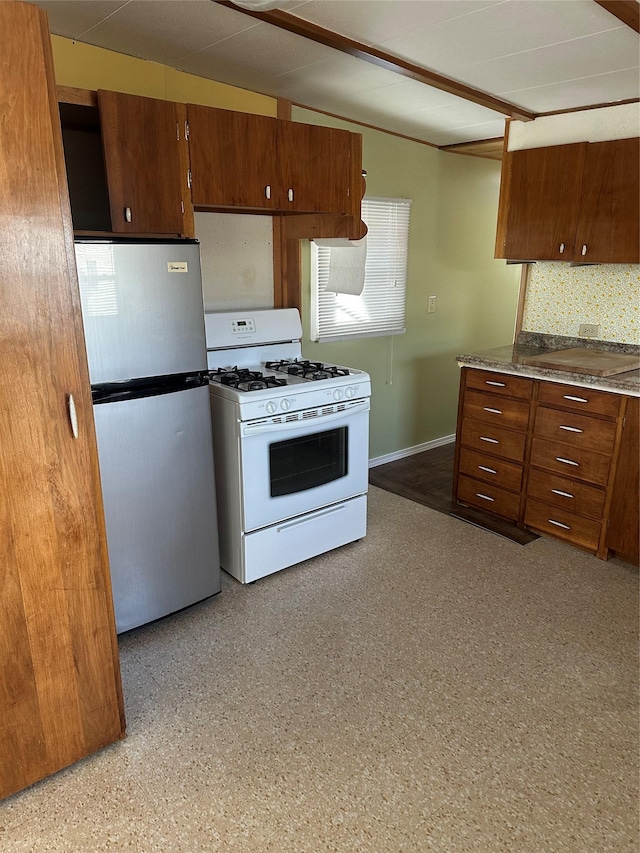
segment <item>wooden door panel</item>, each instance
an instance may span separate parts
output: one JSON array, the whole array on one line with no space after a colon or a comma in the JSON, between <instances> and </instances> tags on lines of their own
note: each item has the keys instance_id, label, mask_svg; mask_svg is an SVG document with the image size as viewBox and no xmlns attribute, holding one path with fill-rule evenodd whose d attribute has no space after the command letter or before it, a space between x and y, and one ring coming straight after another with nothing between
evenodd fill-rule
<instances>
[{"instance_id":1,"label":"wooden door panel","mask_svg":"<svg viewBox=\"0 0 640 853\"><path fill-rule=\"evenodd\" d=\"M97 91L112 224L112 230L117 233L183 234L181 162L178 135L178 117L176 105L171 102L106 91ZM127 221L125 212L128 208L131 212L131 221Z\"/></svg>"},{"instance_id":2,"label":"wooden door panel","mask_svg":"<svg viewBox=\"0 0 640 853\"><path fill-rule=\"evenodd\" d=\"M46 16L38 7L20 3L0 3L2 108L6 121L0 141L0 320L0 434L3 438L0 464L0 652L0 797L13 793L123 735L124 720L97 465L90 392L73 255L72 230ZM68 394L74 394L79 422L78 440L72 437L67 408Z\"/></svg>"},{"instance_id":3,"label":"wooden door panel","mask_svg":"<svg viewBox=\"0 0 640 853\"><path fill-rule=\"evenodd\" d=\"M576 232L575 259L603 263L638 263L640 259L640 140L636 138L588 144L586 149L579 218Z\"/></svg>"},{"instance_id":4,"label":"wooden door panel","mask_svg":"<svg viewBox=\"0 0 640 853\"><path fill-rule=\"evenodd\" d=\"M349 132L342 130L287 121L278 121L278 157L286 203L283 209L304 212L329 212L345 214L350 213L350 164L351 144ZM289 190L293 196L289 199Z\"/></svg>"},{"instance_id":5,"label":"wooden door panel","mask_svg":"<svg viewBox=\"0 0 640 853\"><path fill-rule=\"evenodd\" d=\"M622 435L618 463L612 494L609 528L607 534L606 546L620 556L636 565L640 564L640 398L627 398L624 425Z\"/></svg>"},{"instance_id":6,"label":"wooden door panel","mask_svg":"<svg viewBox=\"0 0 640 853\"><path fill-rule=\"evenodd\" d=\"M192 178L192 200L196 207L234 207L273 210L278 207L280 189L277 178L276 159L276 119L268 117L189 104L187 108L190 133L189 138Z\"/></svg>"},{"instance_id":7,"label":"wooden door panel","mask_svg":"<svg viewBox=\"0 0 640 853\"><path fill-rule=\"evenodd\" d=\"M498 251L497 256L511 259L572 260L573 252L585 143L565 145L508 152L503 168L509 169L508 194L506 205L506 228L502 252Z\"/></svg>"}]
</instances>

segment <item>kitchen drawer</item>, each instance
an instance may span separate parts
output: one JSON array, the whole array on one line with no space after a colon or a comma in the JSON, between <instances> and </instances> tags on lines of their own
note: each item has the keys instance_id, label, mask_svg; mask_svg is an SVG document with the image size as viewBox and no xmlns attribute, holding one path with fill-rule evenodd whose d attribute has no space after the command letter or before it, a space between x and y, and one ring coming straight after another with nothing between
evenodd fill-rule
<instances>
[{"instance_id":1,"label":"kitchen drawer","mask_svg":"<svg viewBox=\"0 0 640 853\"><path fill-rule=\"evenodd\" d=\"M610 465L610 456L552 441L545 439L534 437L532 445L530 462L531 466L541 468L570 478L605 486L608 480Z\"/></svg>"},{"instance_id":2,"label":"kitchen drawer","mask_svg":"<svg viewBox=\"0 0 640 853\"><path fill-rule=\"evenodd\" d=\"M466 381L466 387L486 391L497 394L531 400L533 387L533 381L522 377L488 371L467 368Z\"/></svg>"},{"instance_id":3,"label":"kitchen drawer","mask_svg":"<svg viewBox=\"0 0 640 853\"><path fill-rule=\"evenodd\" d=\"M621 398L620 395L579 387L558 384L540 380L539 387L539 404L550 404L581 411L587 414L597 414L616 419L619 411Z\"/></svg>"},{"instance_id":4,"label":"kitchen drawer","mask_svg":"<svg viewBox=\"0 0 640 853\"><path fill-rule=\"evenodd\" d=\"M472 390L466 390L464 400L464 416L511 429L527 431L529 418L530 406L528 401L500 398L493 394Z\"/></svg>"},{"instance_id":5,"label":"kitchen drawer","mask_svg":"<svg viewBox=\"0 0 640 853\"><path fill-rule=\"evenodd\" d=\"M457 496L458 500L466 504L472 505L489 512L514 521L518 520L520 500L520 495L480 481L464 476L459 476Z\"/></svg>"},{"instance_id":6,"label":"kitchen drawer","mask_svg":"<svg viewBox=\"0 0 640 853\"><path fill-rule=\"evenodd\" d=\"M464 417L463 419L460 440L461 444L469 448L474 449L517 462L522 462L524 458L526 442L526 434L512 431Z\"/></svg>"},{"instance_id":7,"label":"kitchen drawer","mask_svg":"<svg viewBox=\"0 0 640 853\"><path fill-rule=\"evenodd\" d=\"M589 449L605 454L610 454L613 449L616 431L616 421L610 421L570 412L540 406L537 409L535 421L534 434L570 445L572 447Z\"/></svg>"},{"instance_id":8,"label":"kitchen drawer","mask_svg":"<svg viewBox=\"0 0 640 853\"><path fill-rule=\"evenodd\" d=\"M552 535L589 550L596 551L598 547L601 530L601 522L587 519L559 508L550 506L545 503L534 500L528 500L525 509L525 525L537 531Z\"/></svg>"},{"instance_id":9,"label":"kitchen drawer","mask_svg":"<svg viewBox=\"0 0 640 853\"><path fill-rule=\"evenodd\" d=\"M536 499L558 508L599 521L602 517L605 500L605 490L597 487L535 469L531 469L527 489L527 500Z\"/></svg>"},{"instance_id":10,"label":"kitchen drawer","mask_svg":"<svg viewBox=\"0 0 640 853\"><path fill-rule=\"evenodd\" d=\"M462 447L460 451L459 464L459 469L461 473L515 492L519 492L522 484L523 469L521 465L492 457L480 452Z\"/></svg>"}]
</instances>

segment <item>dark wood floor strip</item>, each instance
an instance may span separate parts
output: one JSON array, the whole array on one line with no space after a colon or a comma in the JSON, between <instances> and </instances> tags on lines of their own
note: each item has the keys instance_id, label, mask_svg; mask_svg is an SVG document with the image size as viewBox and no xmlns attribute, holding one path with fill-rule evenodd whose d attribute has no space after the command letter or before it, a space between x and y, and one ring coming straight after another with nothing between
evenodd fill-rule
<instances>
[{"instance_id":1,"label":"dark wood floor strip","mask_svg":"<svg viewBox=\"0 0 640 853\"><path fill-rule=\"evenodd\" d=\"M369 480L371 484L443 513L485 529L523 545L538 538L537 535L521 529L514 524L478 510L452 504L453 470L454 465L455 443L451 443L406 457L369 469Z\"/></svg>"}]
</instances>

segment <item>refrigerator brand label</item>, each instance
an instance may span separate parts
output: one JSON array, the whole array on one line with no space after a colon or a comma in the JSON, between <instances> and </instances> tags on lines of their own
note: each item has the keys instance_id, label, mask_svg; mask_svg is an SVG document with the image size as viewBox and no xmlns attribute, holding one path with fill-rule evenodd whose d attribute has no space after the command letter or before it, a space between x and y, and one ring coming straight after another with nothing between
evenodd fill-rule
<instances>
[{"instance_id":1,"label":"refrigerator brand label","mask_svg":"<svg viewBox=\"0 0 640 853\"><path fill-rule=\"evenodd\" d=\"M188 263L185 261L179 261L177 262L167 262L168 273L188 273Z\"/></svg>"}]
</instances>

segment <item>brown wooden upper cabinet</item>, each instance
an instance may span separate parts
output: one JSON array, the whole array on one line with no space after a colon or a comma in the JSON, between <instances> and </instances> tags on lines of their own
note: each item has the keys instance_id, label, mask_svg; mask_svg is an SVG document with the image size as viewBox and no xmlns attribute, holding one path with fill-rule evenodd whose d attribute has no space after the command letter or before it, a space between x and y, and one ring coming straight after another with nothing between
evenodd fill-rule
<instances>
[{"instance_id":1,"label":"brown wooden upper cabinet","mask_svg":"<svg viewBox=\"0 0 640 853\"><path fill-rule=\"evenodd\" d=\"M107 91L98 91L98 96L106 174L108 187L112 230L118 233L152 233L181 235L185 233L185 192L187 180L186 157L181 153L180 144L184 139L184 126L181 105L167 101Z\"/></svg>"},{"instance_id":2,"label":"brown wooden upper cabinet","mask_svg":"<svg viewBox=\"0 0 640 853\"><path fill-rule=\"evenodd\" d=\"M640 259L639 230L639 138L594 143L580 143L508 152L503 167L495 257L518 260L563 260L587 263L638 263Z\"/></svg>"},{"instance_id":3,"label":"brown wooden upper cabinet","mask_svg":"<svg viewBox=\"0 0 640 853\"><path fill-rule=\"evenodd\" d=\"M102 90L97 92L97 107L63 103L60 107L69 189L75 231L143 235L193 236L193 215L188 184L188 149L185 134L186 109L184 105L161 100Z\"/></svg>"},{"instance_id":4,"label":"brown wooden upper cabinet","mask_svg":"<svg viewBox=\"0 0 640 853\"><path fill-rule=\"evenodd\" d=\"M323 212L345 214L349 212L351 155L350 134L346 131L302 124L268 117L189 104L187 108L189 127L189 145L192 179L192 200L196 208L237 208L278 213L288 212L307 213Z\"/></svg>"}]
</instances>

